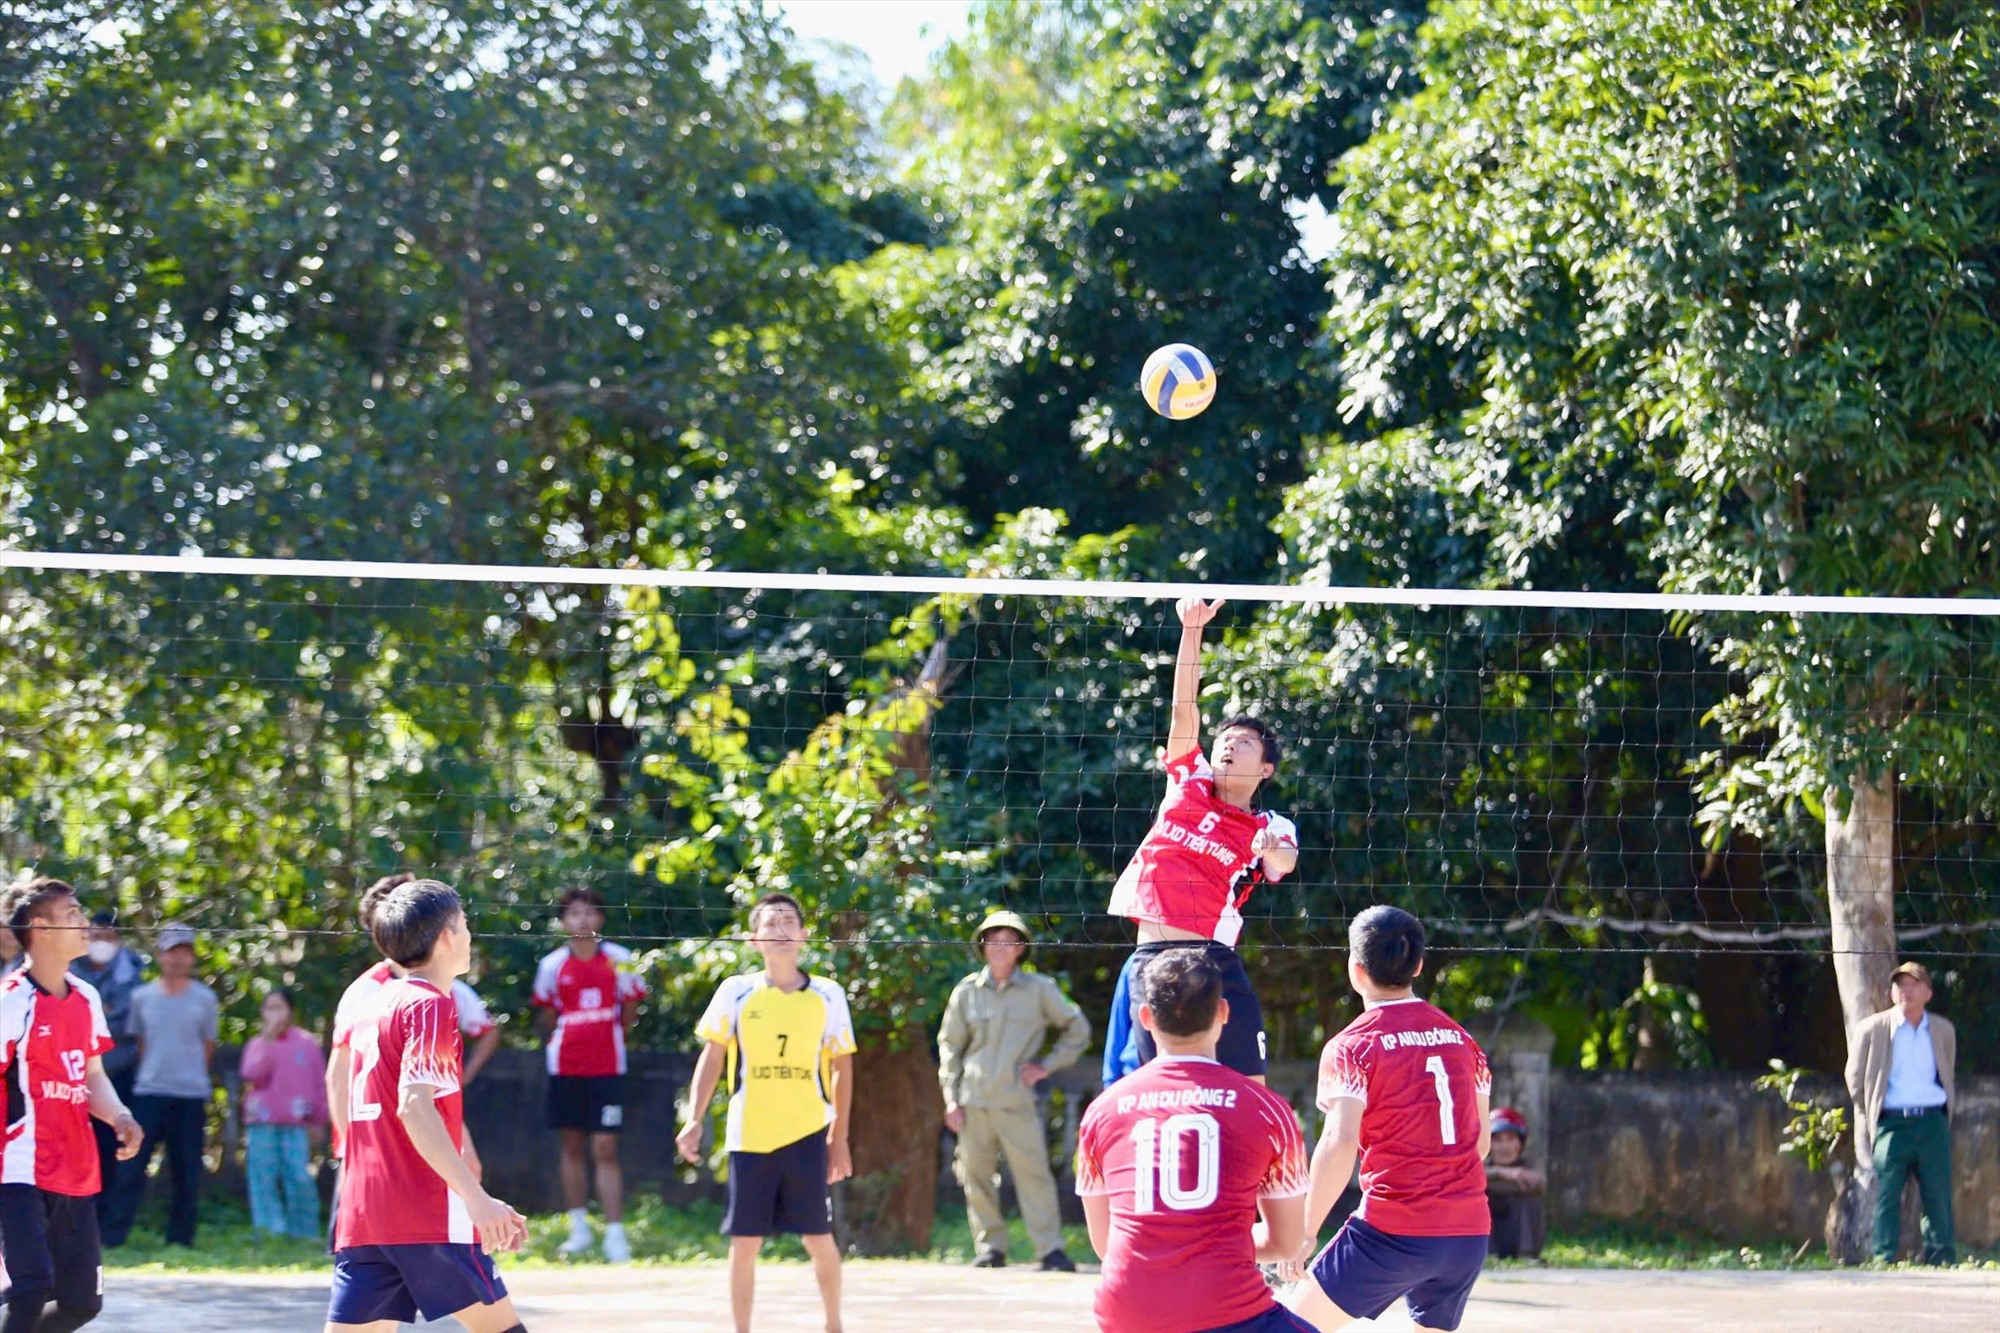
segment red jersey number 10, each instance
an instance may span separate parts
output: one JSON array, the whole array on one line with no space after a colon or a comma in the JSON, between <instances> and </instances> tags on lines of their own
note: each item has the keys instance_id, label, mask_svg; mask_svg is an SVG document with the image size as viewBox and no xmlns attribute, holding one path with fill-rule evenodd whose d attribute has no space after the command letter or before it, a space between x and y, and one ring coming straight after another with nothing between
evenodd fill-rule
<instances>
[{"instance_id":1,"label":"red jersey number 10","mask_svg":"<svg viewBox=\"0 0 2000 1333\"><path fill-rule=\"evenodd\" d=\"M1220 1124L1207 1113L1180 1113L1161 1121L1146 1119L1135 1124L1130 1134L1134 1147L1134 1212L1141 1214L1154 1213L1156 1202L1170 1211L1198 1211L1212 1206L1218 1198L1220 1179ZM1182 1166L1191 1147L1196 1162L1194 1187L1184 1187Z\"/></svg>"}]
</instances>

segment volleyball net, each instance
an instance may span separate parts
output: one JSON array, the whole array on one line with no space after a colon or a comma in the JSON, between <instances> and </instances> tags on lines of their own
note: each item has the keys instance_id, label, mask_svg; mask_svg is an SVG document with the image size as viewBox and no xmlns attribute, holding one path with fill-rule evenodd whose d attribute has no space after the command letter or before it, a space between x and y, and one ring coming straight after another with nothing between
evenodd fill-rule
<instances>
[{"instance_id":1,"label":"volleyball net","mask_svg":"<svg viewBox=\"0 0 2000 1333\"><path fill-rule=\"evenodd\" d=\"M1260 802L1295 819L1303 846L1296 873L1247 899L1244 941L1305 994L1334 976L1350 916L1376 901L1409 907L1468 968L1503 969L1531 956L1823 955L1829 948L1825 819L1852 770L1893 788L1896 925L1903 941L1941 959L1987 952L2000 915L1994 799L2000 603L1898 599L1747 598L439 566L65 555L0 551L0 876L32 868L72 880L142 935L169 920L193 925L246 969L295 975L362 957L353 907L374 877L407 868L455 883L471 903L491 968L521 973L551 941L554 900L574 884L595 887L608 903L605 934L700 972L734 959L744 906L771 889L800 897L818 937L874 970L957 969L971 925L990 907L1020 911L1042 944L1099 973L1114 971L1132 936L1105 904L1161 799L1179 595L1228 598L1206 641L1203 722L1250 711L1277 727L1285 753Z\"/></svg>"}]
</instances>

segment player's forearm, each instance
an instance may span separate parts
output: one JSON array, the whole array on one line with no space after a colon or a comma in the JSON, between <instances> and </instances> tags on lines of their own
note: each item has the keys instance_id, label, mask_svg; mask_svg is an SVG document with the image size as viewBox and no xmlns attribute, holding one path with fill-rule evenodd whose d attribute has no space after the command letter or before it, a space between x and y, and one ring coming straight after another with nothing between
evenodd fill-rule
<instances>
[{"instance_id":1,"label":"player's forearm","mask_svg":"<svg viewBox=\"0 0 2000 1333\"><path fill-rule=\"evenodd\" d=\"M490 1029L478 1039L471 1054L468 1058L462 1082L466 1084L471 1083L492 1058L500 1042L500 1033L498 1027Z\"/></svg>"},{"instance_id":2,"label":"player's forearm","mask_svg":"<svg viewBox=\"0 0 2000 1333\"><path fill-rule=\"evenodd\" d=\"M131 1113L120 1097L108 1074L103 1071L100 1062L94 1062L87 1076L88 1108L92 1116L108 1124L114 1125Z\"/></svg>"},{"instance_id":3,"label":"player's forearm","mask_svg":"<svg viewBox=\"0 0 2000 1333\"><path fill-rule=\"evenodd\" d=\"M414 1148L452 1191L464 1199L475 1198L483 1192L460 1151L453 1143L435 1105L433 1088L423 1084L413 1084L402 1091L399 1101L399 1118Z\"/></svg>"},{"instance_id":4,"label":"player's forearm","mask_svg":"<svg viewBox=\"0 0 2000 1333\"><path fill-rule=\"evenodd\" d=\"M1316 1146L1311 1163L1304 1219L1305 1235L1315 1238L1352 1177L1358 1145L1354 1141L1324 1135Z\"/></svg>"},{"instance_id":5,"label":"player's forearm","mask_svg":"<svg viewBox=\"0 0 2000 1333\"><path fill-rule=\"evenodd\" d=\"M1299 858L1299 852L1295 847L1277 846L1265 850L1260 857L1266 877L1274 881L1290 875L1296 868Z\"/></svg>"},{"instance_id":6,"label":"player's forearm","mask_svg":"<svg viewBox=\"0 0 2000 1333\"><path fill-rule=\"evenodd\" d=\"M344 1135L349 1121L349 1074L352 1055L346 1046L335 1048L329 1059L325 1079L329 1123L336 1134Z\"/></svg>"},{"instance_id":7,"label":"player's forearm","mask_svg":"<svg viewBox=\"0 0 2000 1333\"><path fill-rule=\"evenodd\" d=\"M1175 665L1168 759L1173 759L1199 743L1200 721L1198 700L1201 674L1202 627L1184 626Z\"/></svg>"},{"instance_id":8,"label":"player's forearm","mask_svg":"<svg viewBox=\"0 0 2000 1333\"><path fill-rule=\"evenodd\" d=\"M1306 1236L1305 1219L1305 1199L1299 1195L1286 1198L1267 1198L1260 1201L1262 1216L1252 1229L1256 1244L1256 1257L1260 1263L1279 1263L1296 1258L1303 1248Z\"/></svg>"},{"instance_id":9,"label":"player's forearm","mask_svg":"<svg viewBox=\"0 0 2000 1333\"><path fill-rule=\"evenodd\" d=\"M839 1056L832 1062L831 1077L834 1117L829 1129L829 1139L834 1142L843 1142L847 1141L851 1110L853 1077L852 1072L852 1055Z\"/></svg>"},{"instance_id":10,"label":"player's forearm","mask_svg":"<svg viewBox=\"0 0 2000 1333\"><path fill-rule=\"evenodd\" d=\"M720 1048L714 1043L708 1043L699 1058L692 1082L684 1120L689 1124L696 1123L705 1115L719 1079L721 1068Z\"/></svg>"}]
</instances>

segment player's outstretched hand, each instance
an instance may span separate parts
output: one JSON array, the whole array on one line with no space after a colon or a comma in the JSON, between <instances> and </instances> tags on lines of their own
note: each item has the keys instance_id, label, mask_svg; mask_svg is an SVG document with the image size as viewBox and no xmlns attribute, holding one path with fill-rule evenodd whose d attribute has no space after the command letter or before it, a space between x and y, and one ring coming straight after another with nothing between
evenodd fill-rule
<instances>
[{"instance_id":1,"label":"player's outstretched hand","mask_svg":"<svg viewBox=\"0 0 2000 1333\"><path fill-rule=\"evenodd\" d=\"M116 1158L120 1161L129 1160L136 1156L144 1142L144 1132L132 1114L128 1110L120 1115L112 1128L118 1143Z\"/></svg>"},{"instance_id":2,"label":"player's outstretched hand","mask_svg":"<svg viewBox=\"0 0 2000 1333\"><path fill-rule=\"evenodd\" d=\"M702 1137L702 1124L700 1120L692 1120L676 1135L676 1142L680 1156L691 1164L699 1164L701 1160L700 1153Z\"/></svg>"},{"instance_id":3,"label":"player's outstretched hand","mask_svg":"<svg viewBox=\"0 0 2000 1333\"><path fill-rule=\"evenodd\" d=\"M505 1203L482 1192L465 1200L468 1217L482 1246L489 1254L514 1252L520 1249L526 1238L526 1219Z\"/></svg>"},{"instance_id":4,"label":"player's outstretched hand","mask_svg":"<svg viewBox=\"0 0 2000 1333\"><path fill-rule=\"evenodd\" d=\"M844 1139L830 1139L828 1147L828 1184L834 1184L853 1176L852 1161L848 1142Z\"/></svg>"},{"instance_id":5,"label":"player's outstretched hand","mask_svg":"<svg viewBox=\"0 0 2000 1333\"><path fill-rule=\"evenodd\" d=\"M1179 599L1176 607L1179 618L1185 628L1199 628L1209 623L1224 604L1223 600L1206 601L1198 597Z\"/></svg>"}]
</instances>

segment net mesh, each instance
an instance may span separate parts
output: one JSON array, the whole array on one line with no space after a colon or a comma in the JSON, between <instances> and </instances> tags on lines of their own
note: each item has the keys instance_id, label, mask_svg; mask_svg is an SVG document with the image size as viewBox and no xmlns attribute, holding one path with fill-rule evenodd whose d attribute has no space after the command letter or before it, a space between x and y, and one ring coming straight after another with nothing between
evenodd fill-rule
<instances>
[{"instance_id":1,"label":"net mesh","mask_svg":"<svg viewBox=\"0 0 2000 1333\"><path fill-rule=\"evenodd\" d=\"M421 569L297 575L284 566L52 569L12 552L0 585L0 873L35 867L112 900L140 933L171 920L194 924L227 971L331 990L369 955L353 924L358 893L379 874L413 868L458 884L476 910L484 972L508 999L553 942L551 903L570 884L595 886L609 902L606 930L699 988L737 960L742 907L773 888L805 900L815 933L879 1004L913 1003L912 978L955 972L972 922L992 906L1019 910L1085 989L1108 988L1132 929L1105 912L1112 882L1147 832L1160 797L1177 623L1168 587L769 576L503 574ZM1756 984L1781 995L1829 950L1822 775L1786 761L1784 736L1732 720L1750 679L1728 652L1731 618L1772 613L1615 597L1553 605L1465 594L1373 605L1329 590L1243 590L1207 637L1203 720L1248 710L1278 727L1286 754L1261 803L1296 820L1304 849L1295 875L1249 898L1244 936L1279 1034L1331 1019L1347 920L1366 904L1391 901L1423 916L1477 1003L1512 1002L1525 968L1568 969L1570 991L1625 995L1643 959L1754 958ZM1838 648L1857 616L1800 616L1797 642L1825 657L1827 698L1862 701L1823 728L1891 754L1898 777L1896 907L1901 937L1946 960L1985 952L1998 914L1991 793L1952 775L2000 766L1986 701L1996 621L1898 606L1896 623L1941 650L1896 718L1869 711L1871 677Z\"/></svg>"}]
</instances>

